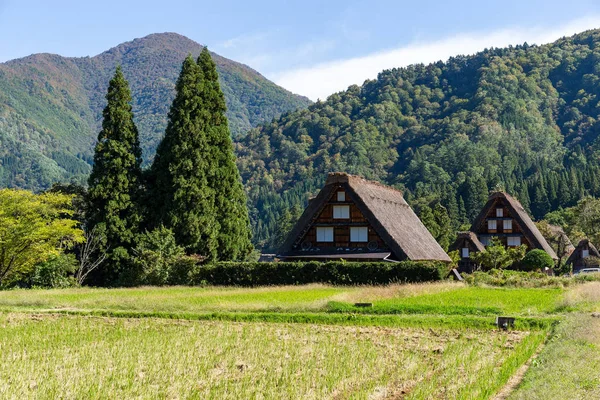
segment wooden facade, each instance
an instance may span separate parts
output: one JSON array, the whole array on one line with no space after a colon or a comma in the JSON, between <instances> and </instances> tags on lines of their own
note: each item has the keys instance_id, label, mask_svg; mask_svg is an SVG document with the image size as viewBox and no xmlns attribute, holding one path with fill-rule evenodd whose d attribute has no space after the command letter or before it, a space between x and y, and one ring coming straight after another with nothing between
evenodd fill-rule
<instances>
[{"instance_id":1,"label":"wooden facade","mask_svg":"<svg viewBox=\"0 0 600 400\"><path fill-rule=\"evenodd\" d=\"M595 246L587 239L584 239L579 242L579 244L571 254L567 261L567 265L571 265L573 272L577 272L582 269L589 268L596 268L600 267L600 254Z\"/></svg>"},{"instance_id":2,"label":"wooden facade","mask_svg":"<svg viewBox=\"0 0 600 400\"><path fill-rule=\"evenodd\" d=\"M289 260L298 259L324 260L331 259L386 261L415 260L434 260L450 262L449 258L407 204L398 190L359 177L341 173L334 173L329 175L325 186L316 197L312 200L280 250L280 258Z\"/></svg>"},{"instance_id":3,"label":"wooden facade","mask_svg":"<svg viewBox=\"0 0 600 400\"><path fill-rule=\"evenodd\" d=\"M482 250L496 237L505 247L517 247L525 244L528 250L541 249L547 252L555 261L559 258L543 236L520 203L505 192L496 192L491 194L486 204L474 222L469 232L460 234L456 242L451 246L449 250L458 250L462 255L463 249L469 249L469 257L462 257L459 266L460 272L471 272L476 266L470 260L470 253Z\"/></svg>"}]
</instances>

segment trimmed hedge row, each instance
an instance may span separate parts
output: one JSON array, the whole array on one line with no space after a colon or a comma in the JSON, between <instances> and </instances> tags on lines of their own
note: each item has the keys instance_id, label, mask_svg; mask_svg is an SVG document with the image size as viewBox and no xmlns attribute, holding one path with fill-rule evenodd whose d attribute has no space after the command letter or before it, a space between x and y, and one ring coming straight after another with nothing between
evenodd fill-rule
<instances>
[{"instance_id":1,"label":"trimmed hedge row","mask_svg":"<svg viewBox=\"0 0 600 400\"><path fill-rule=\"evenodd\" d=\"M196 285L203 284L231 286L252 286L289 285L315 283L325 283L335 285L375 284L386 284L398 282L415 282L436 281L444 278L448 268L444 263L406 261L398 263L382 262L375 263L369 262L347 262L337 261L330 262L220 262L196 266L188 275L188 284Z\"/></svg>"}]
</instances>

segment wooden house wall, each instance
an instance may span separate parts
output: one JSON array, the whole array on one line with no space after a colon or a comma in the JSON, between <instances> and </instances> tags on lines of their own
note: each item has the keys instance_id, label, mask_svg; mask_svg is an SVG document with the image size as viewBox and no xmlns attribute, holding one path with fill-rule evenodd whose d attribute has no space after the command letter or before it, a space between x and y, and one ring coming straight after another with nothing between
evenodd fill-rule
<instances>
[{"instance_id":1,"label":"wooden house wall","mask_svg":"<svg viewBox=\"0 0 600 400\"><path fill-rule=\"evenodd\" d=\"M346 201L337 201L337 191L336 191L324 207L321 213L316 219L303 240L311 243L313 248L329 248L333 247L338 248L342 247L347 248L363 248L366 252L368 243L373 242L377 242L377 250L388 250L388 246L384 242L350 198L349 193L346 192ZM368 242L350 242L350 226L362 227L368 227ZM317 242L316 227L334 227L334 242ZM350 219L333 219L333 209L334 205L348 205L350 208ZM345 191L340 189L339 191Z\"/></svg>"},{"instance_id":2,"label":"wooden house wall","mask_svg":"<svg viewBox=\"0 0 600 400\"><path fill-rule=\"evenodd\" d=\"M497 199L487 213L486 217L478 228L476 233L478 237L483 235L484 236L497 237L502 242L504 246L507 246L507 237L521 236L521 244L525 244L529 250L533 247L531 242L525 235L523 230L515 216L511 214L510 210L502 199ZM488 225L488 220L497 220L497 230L489 230ZM508 231L504 230L503 223L504 220L512 220L512 229ZM503 209L503 217L496 217L496 211L499 207Z\"/></svg>"}]
</instances>

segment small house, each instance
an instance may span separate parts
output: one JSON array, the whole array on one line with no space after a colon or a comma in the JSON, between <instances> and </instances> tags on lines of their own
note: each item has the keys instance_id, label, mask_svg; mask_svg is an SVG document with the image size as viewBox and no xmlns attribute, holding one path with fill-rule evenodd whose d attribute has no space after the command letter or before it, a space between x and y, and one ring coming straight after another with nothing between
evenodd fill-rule
<instances>
[{"instance_id":1,"label":"small house","mask_svg":"<svg viewBox=\"0 0 600 400\"><path fill-rule=\"evenodd\" d=\"M571 254L566 263L567 265L571 265L574 273L578 271L585 268L596 268L600 267L600 254L595 246L587 239L584 239L579 242L579 244Z\"/></svg>"},{"instance_id":2,"label":"small house","mask_svg":"<svg viewBox=\"0 0 600 400\"><path fill-rule=\"evenodd\" d=\"M461 256L460 271L471 272L474 266L470 261L470 256L473 251L481 251L481 246L485 247L490 244L493 238L497 238L506 247L517 247L525 244L528 250L541 249L547 252L554 260L558 260L556 253L538 229L524 208L515 198L504 192L495 192L490 195L488 201L473 223L470 230L472 234L463 233L450 248L450 250L458 250ZM465 243L471 244L467 247Z\"/></svg>"},{"instance_id":3,"label":"small house","mask_svg":"<svg viewBox=\"0 0 600 400\"><path fill-rule=\"evenodd\" d=\"M436 261L451 262L450 258L436 241L404 199L401 191L382 184L344 173L330 173L324 186L315 198L310 201L307 207L281 248L278 257L284 260L307 260L392 261L412 260L417 261Z\"/></svg>"}]
</instances>

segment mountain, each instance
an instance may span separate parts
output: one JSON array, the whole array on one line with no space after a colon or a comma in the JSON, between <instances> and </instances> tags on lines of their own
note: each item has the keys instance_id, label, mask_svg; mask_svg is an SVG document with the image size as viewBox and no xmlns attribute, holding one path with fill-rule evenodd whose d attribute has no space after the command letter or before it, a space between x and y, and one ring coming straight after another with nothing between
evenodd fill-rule
<instances>
[{"instance_id":1,"label":"mountain","mask_svg":"<svg viewBox=\"0 0 600 400\"><path fill-rule=\"evenodd\" d=\"M418 210L428 214L438 203L444 206L456 229L469 223L479 211L490 190L501 188L513 194L539 219L551 210L572 205L587 194L600 197L600 30L592 30L545 45L531 46L526 43L515 47L488 49L474 55L453 57L447 61L382 71L377 78L334 95L305 109L289 113L252 131L238 141L239 167L249 192L256 241L269 247L279 219L294 205L303 205L318 189L328 171L343 171L383 182L404 190L406 199Z\"/></svg>"},{"instance_id":2,"label":"mountain","mask_svg":"<svg viewBox=\"0 0 600 400\"><path fill-rule=\"evenodd\" d=\"M173 33L151 35L122 44L94 57L69 58L51 54L38 54L0 64L0 187L22 187L36 190L46 188L54 182L74 179L83 182L89 173L94 143L101 124L101 114L105 104L105 95L109 80L117 65L121 65L132 90L134 111L141 138L145 162L150 161L166 125L168 111L174 95L174 85L184 59L190 53L197 56L202 49L201 45L183 36ZM240 135L261 123L268 122L285 112L305 107L311 102L306 98L295 95L274 84L249 67L213 54L227 101L229 122L233 136Z\"/></svg>"}]
</instances>

